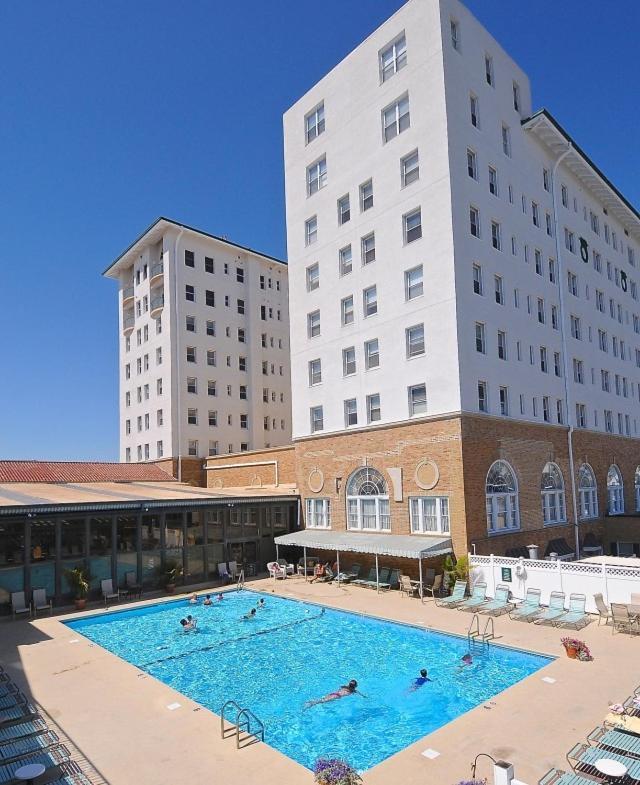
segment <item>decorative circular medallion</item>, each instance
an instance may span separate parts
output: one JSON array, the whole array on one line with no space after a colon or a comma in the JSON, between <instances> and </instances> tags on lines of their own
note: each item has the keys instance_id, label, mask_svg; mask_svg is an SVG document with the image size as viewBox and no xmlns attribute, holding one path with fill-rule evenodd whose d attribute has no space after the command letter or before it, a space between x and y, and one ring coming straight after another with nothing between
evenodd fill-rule
<instances>
[{"instance_id":1,"label":"decorative circular medallion","mask_svg":"<svg viewBox=\"0 0 640 785\"><path fill-rule=\"evenodd\" d=\"M210 487L219 488L223 488L224 486L222 479L219 478L214 480L212 486Z\"/></svg>"},{"instance_id":2,"label":"decorative circular medallion","mask_svg":"<svg viewBox=\"0 0 640 785\"><path fill-rule=\"evenodd\" d=\"M309 474L308 479L308 486L310 490L314 493L318 493L322 491L324 484L324 476L322 471L318 468L314 468Z\"/></svg>"},{"instance_id":3,"label":"decorative circular medallion","mask_svg":"<svg viewBox=\"0 0 640 785\"><path fill-rule=\"evenodd\" d=\"M436 486L439 480L439 470L437 464L433 461L428 459L424 459L416 465L414 477L416 485L423 490L431 490Z\"/></svg>"}]
</instances>

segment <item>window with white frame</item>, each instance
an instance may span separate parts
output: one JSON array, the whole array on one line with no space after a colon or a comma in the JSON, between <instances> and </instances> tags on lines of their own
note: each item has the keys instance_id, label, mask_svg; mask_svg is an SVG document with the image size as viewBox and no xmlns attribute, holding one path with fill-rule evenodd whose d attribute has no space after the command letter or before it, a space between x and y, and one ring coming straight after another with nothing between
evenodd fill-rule
<instances>
[{"instance_id":1,"label":"window with white frame","mask_svg":"<svg viewBox=\"0 0 640 785\"><path fill-rule=\"evenodd\" d=\"M479 128L479 101L476 95L470 93L470 116L471 122L474 127Z\"/></svg>"},{"instance_id":2,"label":"window with white frame","mask_svg":"<svg viewBox=\"0 0 640 785\"><path fill-rule=\"evenodd\" d=\"M502 147L503 151L506 156L511 157L511 137L510 130L508 126L502 123L501 137L502 135Z\"/></svg>"},{"instance_id":3,"label":"window with white frame","mask_svg":"<svg viewBox=\"0 0 640 785\"><path fill-rule=\"evenodd\" d=\"M418 180L419 180L420 171L419 166L419 154L417 149L413 151L401 159L401 181L402 187L404 187Z\"/></svg>"},{"instance_id":4,"label":"window with white frame","mask_svg":"<svg viewBox=\"0 0 640 785\"><path fill-rule=\"evenodd\" d=\"M543 519L544 524L547 525L566 522L566 512L564 483L561 471L557 464L552 462L548 462L543 469L541 483L541 488Z\"/></svg>"},{"instance_id":5,"label":"window with white frame","mask_svg":"<svg viewBox=\"0 0 640 785\"><path fill-rule=\"evenodd\" d=\"M518 83L514 81L512 84L513 106L515 111L519 113L521 109L520 87Z\"/></svg>"},{"instance_id":6,"label":"window with white frame","mask_svg":"<svg viewBox=\"0 0 640 785\"><path fill-rule=\"evenodd\" d=\"M483 293L483 286L482 269L479 264L473 264L473 290L475 294L482 295Z\"/></svg>"},{"instance_id":7,"label":"window with white frame","mask_svg":"<svg viewBox=\"0 0 640 785\"><path fill-rule=\"evenodd\" d=\"M427 403L426 384L422 383L417 385L410 386L408 389L409 415L412 417L427 413Z\"/></svg>"},{"instance_id":8,"label":"window with white frame","mask_svg":"<svg viewBox=\"0 0 640 785\"><path fill-rule=\"evenodd\" d=\"M610 466L607 475L608 515L615 515L623 513L625 508L624 501L624 491L622 474L616 464Z\"/></svg>"},{"instance_id":9,"label":"window with white frame","mask_svg":"<svg viewBox=\"0 0 640 785\"><path fill-rule=\"evenodd\" d=\"M498 250L502 250L501 230L501 226L499 222L491 220L491 235L492 245L494 249Z\"/></svg>"},{"instance_id":10,"label":"window with white frame","mask_svg":"<svg viewBox=\"0 0 640 785\"><path fill-rule=\"evenodd\" d=\"M439 533L446 534L450 533L449 498L444 496L428 497L429 496L409 497L409 503L411 530L412 534L428 534Z\"/></svg>"},{"instance_id":11,"label":"window with white frame","mask_svg":"<svg viewBox=\"0 0 640 785\"><path fill-rule=\"evenodd\" d=\"M309 381L309 386L314 386L320 384L322 380L321 360L319 358L309 361L308 365Z\"/></svg>"},{"instance_id":12,"label":"window with white frame","mask_svg":"<svg viewBox=\"0 0 640 785\"><path fill-rule=\"evenodd\" d=\"M306 501L306 528L319 528L326 529L331 527L330 508L330 498L308 498Z\"/></svg>"},{"instance_id":13,"label":"window with white frame","mask_svg":"<svg viewBox=\"0 0 640 785\"><path fill-rule=\"evenodd\" d=\"M468 147L467 152L467 172L469 177L475 180L479 179L478 178L477 163L477 156L474 150Z\"/></svg>"},{"instance_id":14,"label":"window with white frame","mask_svg":"<svg viewBox=\"0 0 640 785\"><path fill-rule=\"evenodd\" d=\"M316 242L317 240L317 216L313 216L305 221L305 244L308 246Z\"/></svg>"},{"instance_id":15,"label":"window with white frame","mask_svg":"<svg viewBox=\"0 0 640 785\"><path fill-rule=\"evenodd\" d=\"M489 190L491 194L497 197L498 195L498 175L497 171L494 167L490 166L488 168L488 176Z\"/></svg>"},{"instance_id":16,"label":"window with white frame","mask_svg":"<svg viewBox=\"0 0 640 785\"><path fill-rule=\"evenodd\" d=\"M471 235L477 238L481 237L480 236L480 218L478 209L470 205L469 211L470 229Z\"/></svg>"},{"instance_id":17,"label":"window with white frame","mask_svg":"<svg viewBox=\"0 0 640 785\"><path fill-rule=\"evenodd\" d=\"M362 265L370 264L376 260L376 254L375 235L373 232L361 238L361 257Z\"/></svg>"},{"instance_id":18,"label":"window with white frame","mask_svg":"<svg viewBox=\"0 0 640 785\"><path fill-rule=\"evenodd\" d=\"M488 398L487 383L484 381L478 381L477 389L478 395L478 410L485 413L489 411L488 404Z\"/></svg>"},{"instance_id":19,"label":"window with white frame","mask_svg":"<svg viewBox=\"0 0 640 785\"><path fill-rule=\"evenodd\" d=\"M317 262L306 268L306 277L307 291L312 291L319 288L320 282L319 269L319 265Z\"/></svg>"},{"instance_id":20,"label":"window with white frame","mask_svg":"<svg viewBox=\"0 0 640 785\"><path fill-rule=\"evenodd\" d=\"M409 244L421 238L422 237L421 208L417 208L408 213L403 216L403 232L405 244Z\"/></svg>"},{"instance_id":21,"label":"window with white frame","mask_svg":"<svg viewBox=\"0 0 640 785\"><path fill-rule=\"evenodd\" d=\"M349 376L356 373L356 360L355 347L348 347L342 350L343 376Z\"/></svg>"},{"instance_id":22,"label":"window with white frame","mask_svg":"<svg viewBox=\"0 0 640 785\"><path fill-rule=\"evenodd\" d=\"M354 309L353 296L349 296L341 299L341 317L342 325L345 326L350 324L354 322Z\"/></svg>"},{"instance_id":23,"label":"window with white frame","mask_svg":"<svg viewBox=\"0 0 640 785\"><path fill-rule=\"evenodd\" d=\"M337 203L338 215L338 224L342 225L350 220L350 199L349 194L347 194L339 199Z\"/></svg>"},{"instance_id":24,"label":"window with white frame","mask_svg":"<svg viewBox=\"0 0 640 785\"><path fill-rule=\"evenodd\" d=\"M308 337L310 338L320 336L320 311L316 310L308 314L307 317Z\"/></svg>"},{"instance_id":25,"label":"window with white frame","mask_svg":"<svg viewBox=\"0 0 640 785\"><path fill-rule=\"evenodd\" d=\"M370 209L374 206L374 197L373 184L371 178L359 186L360 208L361 212L364 212Z\"/></svg>"},{"instance_id":26,"label":"window with white frame","mask_svg":"<svg viewBox=\"0 0 640 785\"><path fill-rule=\"evenodd\" d=\"M392 43L380 51L379 56L380 80L384 82L407 65L407 56L406 37L403 33Z\"/></svg>"},{"instance_id":27,"label":"window with white frame","mask_svg":"<svg viewBox=\"0 0 640 785\"><path fill-rule=\"evenodd\" d=\"M339 270L341 277L352 272L352 251L351 244L339 250Z\"/></svg>"},{"instance_id":28,"label":"window with white frame","mask_svg":"<svg viewBox=\"0 0 640 785\"><path fill-rule=\"evenodd\" d=\"M459 25L457 21L451 18L450 22L450 26L451 40L452 46L456 51L460 51L460 36Z\"/></svg>"},{"instance_id":29,"label":"window with white frame","mask_svg":"<svg viewBox=\"0 0 640 785\"><path fill-rule=\"evenodd\" d=\"M377 469L366 466L358 469L348 478L346 489L347 517L348 528L354 530L385 531L389 532L391 528L388 488L383 476Z\"/></svg>"},{"instance_id":30,"label":"window with white frame","mask_svg":"<svg viewBox=\"0 0 640 785\"><path fill-rule=\"evenodd\" d=\"M424 325L420 324L406 328L406 355L408 359L423 355L425 352L425 346Z\"/></svg>"},{"instance_id":31,"label":"window with white frame","mask_svg":"<svg viewBox=\"0 0 640 785\"><path fill-rule=\"evenodd\" d=\"M378 310L377 287L374 285L363 290L363 314L365 318L377 314Z\"/></svg>"},{"instance_id":32,"label":"window with white frame","mask_svg":"<svg viewBox=\"0 0 640 785\"><path fill-rule=\"evenodd\" d=\"M352 426L357 425L358 421L357 412L357 402L355 398L344 401L344 421L347 428Z\"/></svg>"},{"instance_id":33,"label":"window with white frame","mask_svg":"<svg viewBox=\"0 0 640 785\"><path fill-rule=\"evenodd\" d=\"M377 338L375 338L364 342L364 347L365 369L368 370L379 367L380 363L379 342Z\"/></svg>"},{"instance_id":34,"label":"window with white frame","mask_svg":"<svg viewBox=\"0 0 640 785\"><path fill-rule=\"evenodd\" d=\"M321 406L310 407L310 429L312 433L318 432L323 430L323 407Z\"/></svg>"},{"instance_id":35,"label":"window with white frame","mask_svg":"<svg viewBox=\"0 0 640 785\"><path fill-rule=\"evenodd\" d=\"M307 195L311 196L326 185L327 177L327 172L326 157L324 157L307 167Z\"/></svg>"},{"instance_id":36,"label":"window with white frame","mask_svg":"<svg viewBox=\"0 0 640 785\"><path fill-rule=\"evenodd\" d=\"M485 55L485 77L487 84L491 86L495 86L494 80L493 61L492 57L489 55Z\"/></svg>"},{"instance_id":37,"label":"window with white frame","mask_svg":"<svg viewBox=\"0 0 640 785\"><path fill-rule=\"evenodd\" d=\"M405 94L382 111L382 116L383 134L384 142L388 142L410 127L410 118L409 97Z\"/></svg>"},{"instance_id":38,"label":"window with white frame","mask_svg":"<svg viewBox=\"0 0 640 785\"><path fill-rule=\"evenodd\" d=\"M597 486L594 473L591 467L587 464L582 464L579 469L578 474L579 515L580 520L586 520L598 517L598 509Z\"/></svg>"},{"instance_id":39,"label":"window with white frame","mask_svg":"<svg viewBox=\"0 0 640 785\"><path fill-rule=\"evenodd\" d=\"M380 395L377 393L366 396L367 416L367 422L370 423L376 422L381 420L381 410Z\"/></svg>"},{"instance_id":40,"label":"window with white frame","mask_svg":"<svg viewBox=\"0 0 640 785\"><path fill-rule=\"evenodd\" d=\"M487 526L489 533L499 533L519 529L519 510L518 487L515 473L512 468L506 461L498 460L492 464L487 475L485 490L486 500Z\"/></svg>"},{"instance_id":41,"label":"window with white frame","mask_svg":"<svg viewBox=\"0 0 640 785\"><path fill-rule=\"evenodd\" d=\"M408 301L417 298L423 294L423 266L419 265L409 270L405 271L404 275L405 281L405 299Z\"/></svg>"},{"instance_id":42,"label":"window with white frame","mask_svg":"<svg viewBox=\"0 0 640 785\"><path fill-rule=\"evenodd\" d=\"M325 122L324 103L322 102L305 116L305 135L307 144L309 143L319 136L325 129Z\"/></svg>"}]
</instances>

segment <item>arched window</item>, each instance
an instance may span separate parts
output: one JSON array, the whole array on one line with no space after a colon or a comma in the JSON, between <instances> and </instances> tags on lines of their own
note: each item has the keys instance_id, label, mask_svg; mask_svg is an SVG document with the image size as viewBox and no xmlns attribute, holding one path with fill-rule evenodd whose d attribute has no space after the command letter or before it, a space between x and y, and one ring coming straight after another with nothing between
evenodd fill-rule
<instances>
[{"instance_id":1,"label":"arched window","mask_svg":"<svg viewBox=\"0 0 640 785\"><path fill-rule=\"evenodd\" d=\"M549 461L545 466L542 474L541 487L543 518L545 525L550 524L562 523L566 521L566 511L564 485L562 474L557 464Z\"/></svg>"},{"instance_id":2,"label":"arched window","mask_svg":"<svg viewBox=\"0 0 640 785\"><path fill-rule=\"evenodd\" d=\"M640 465L636 468L634 481L635 489L636 511L640 511Z\"/></svg>"},{"instance_id":3,"label":"arched window","mask_svg":"<svg viewBox=\"0 0 640 785\"><path fill-rule=\"evenodd\" d=\"M390 521L389 499L387 485L382 475L378 470L368 467L362 467L354 472L348 480L346 489L347 503L347 513L348 529L375 531L390 531L391 526Z\"/></svg>"},{"instance_id":4,"label":"arched window","mask_svg":"<svg viewBox=\"0 0 640 785\"><path fill-rule=\"evenodd\" d=\"M507 462L500 460L493 463L487 475L486 486L486 500L487 526L489 532L502 532L519 528L519 514L518 491L516 477L512 468Z\"/></svg>"},{"instance_id":5,"label":"arched window","mask_svg":"<svg viewBox=\"0 0 640 785\"><path fill-rule=\"evenodd\" d=\"M579 493L579 516L582 520L594 518L598 517L598 510L597 487L593 471L588 464L582 464L579 469L578 487Z\"/></svg>"},{"instance_id":6,"label":"arched window","mask_svg":"<svg viewBox=\"0 0 640 785\"><path fill-rule=\"evenodd\" d=\"M607 476L608 510L609 515L614 515L624 513L624 492L622 474L616 465L611 465L608 471Z\"/></svg>"}]
</instances>

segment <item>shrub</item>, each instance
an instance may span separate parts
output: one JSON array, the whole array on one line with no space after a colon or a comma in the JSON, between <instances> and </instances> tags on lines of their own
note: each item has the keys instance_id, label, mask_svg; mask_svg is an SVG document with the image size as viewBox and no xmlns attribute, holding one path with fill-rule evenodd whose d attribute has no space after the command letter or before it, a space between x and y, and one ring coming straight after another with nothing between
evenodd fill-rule
<instances>
[{"instance_id":1,"label":"shrub","mask_svg":"<svg viewBox=\"0 0 640 785\"><path fill-rule=\"evenodd\" d=\"M356 771L348 764L344 761L336 758L319 758L314 767L315 782L321 785L357 785L362 782L361 778Z\"/></svg>"}]
</instances>

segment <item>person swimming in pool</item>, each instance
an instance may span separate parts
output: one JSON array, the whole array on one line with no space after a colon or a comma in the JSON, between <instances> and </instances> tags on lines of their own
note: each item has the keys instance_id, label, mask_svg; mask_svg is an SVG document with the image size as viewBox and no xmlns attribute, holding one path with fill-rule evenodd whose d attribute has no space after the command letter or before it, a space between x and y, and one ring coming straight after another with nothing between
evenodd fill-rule
<instances>
[{"instance_id":1,"label":"person swimming in pool","mask_svg":"<svg viewBox=\"0 0 640 785\"><path fill-rule=\"evenodd\" d=\"M412 692L418 689L426 683L432 681L428 676L427 670L423 668L420 672L420 676L414 680L410 687L408 691Z\"/></svg>"},{"instance_id":2,"label":"person swimming in pool","mask_svg":"<svg viewBox=\"0 0 640 785\"><path fill-rule=\"evenodd\" d=\"M246 614L241 617L242 621L246 620L250 620L256 617L256 608L251 608L251 610Z\"/></svg>"},{"instance_id":3,"label":"person swimming in pool","mask_svg":"<svg viewBox=\"0 0 640 785\"><path fill-rule=\"evenodd\" d=\"M256 607L259 609L263 609L266 607L264 598L259 598L261 599L257 602Z\"/></svg>"},{"instance_id":4,"label":"person swimming in pool","mask_svg":"<svg viewBox=\"0 0 640 785\"><path fill-rule=\"evenodd\" d=\"M460 671L469 666L473 665L473 659L471 653L467 653L462 656L460 664L458 666L457 670Z\"/></svg>"},{"instance_id":5,"label":"person swimming in pool","mask_svg":"<svg viewBox=\"0 0 640 785\"><path fill-rule=\"evenodd\" d=\"M213 605L210 594L206 594L205 601L204 599L203 605L208 606Z\"/></svg>"},{"instance_id":6,"label":"person swimming in pool","mask_svg":"<svg viewBox=\"0 0 640 785\"><path fill-rule=\"evenodd\" d=\"M198 604L198 597L196 593L194 593L190 596L189 600L189 604Z\"/></svg>"},{"instance_id":7,"label":"person swimming in pool","mask_svg":"<svg viewBox=\"0 0 640 785\"><path fill-rule=\"evenodd\" d=\"M358 684L356 680L352 679L345 685L340 686L338 689L318 699L307 701L304 706L305 710L317 704L326 703L351 695L357 694L363 697L367 697L357 689Z\"/></svg>"},{"instance_id":8,"label":"person swimming in pool","mask_svg":"<svg viewBox=\"0 0 640 785\"><path fill-rule=\"evenodd\" d=\"M217 597L217 601L221 601L225 598L224 597L223 593L219 593Z\"/></svg>"},{"instance_id":9,"label":"person swimming in pool","mask_svg":"<svg viewBox=\"0 0 640 785\"><path fill-rule=\"evenodd\" d=\"M193 619L192 615L188 615L187 617L180 620L180 624L181 624L184 632L190 631L192 630L196 630L197 626L197 620Z\"/></svg>"}]
</instances>

